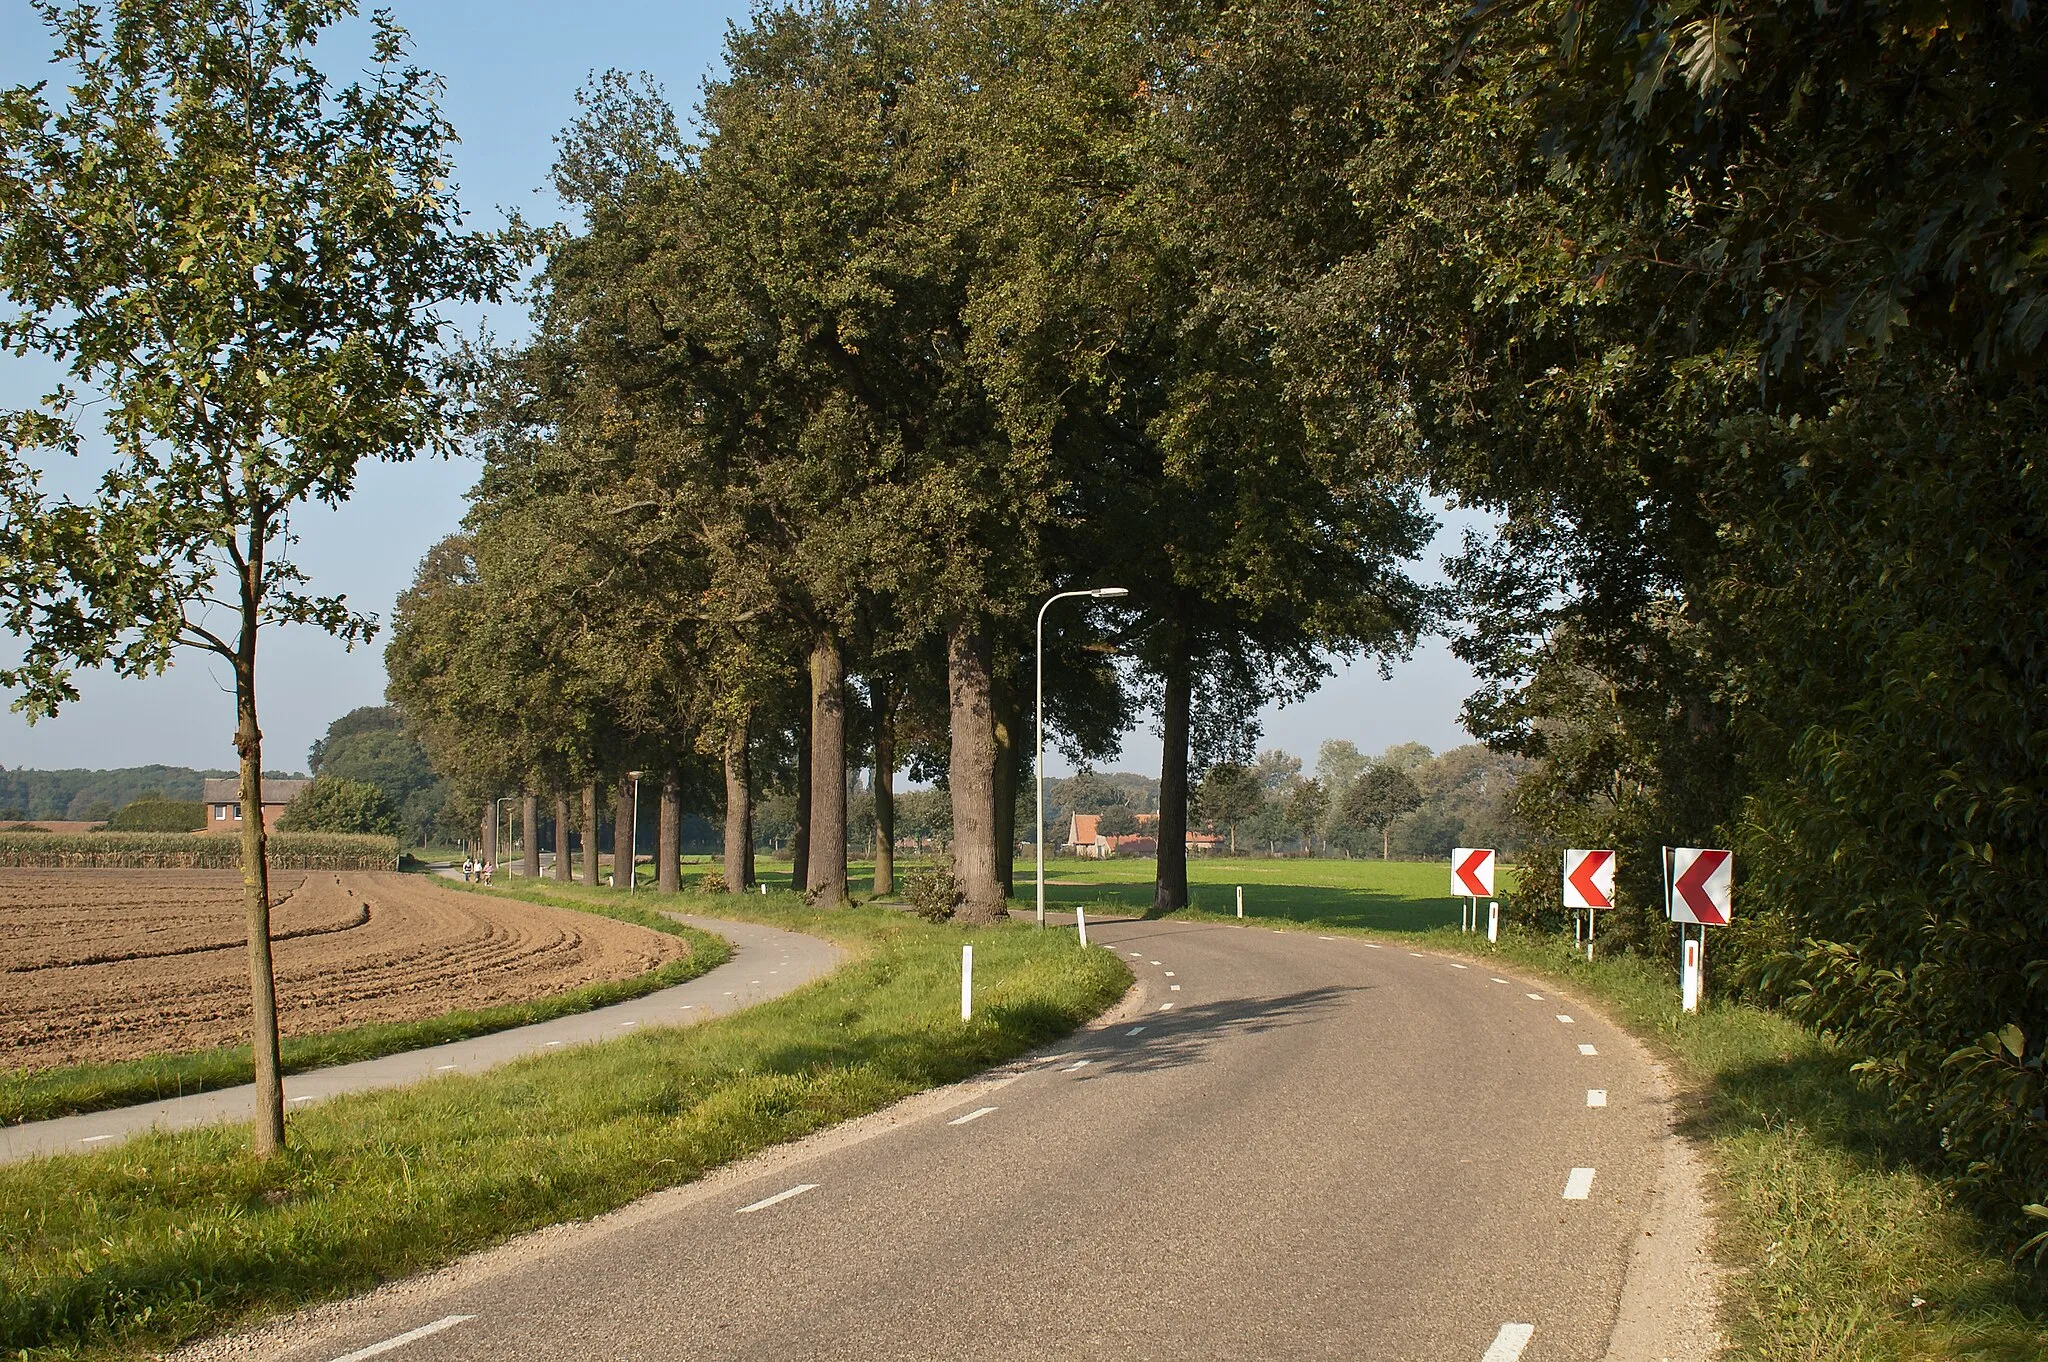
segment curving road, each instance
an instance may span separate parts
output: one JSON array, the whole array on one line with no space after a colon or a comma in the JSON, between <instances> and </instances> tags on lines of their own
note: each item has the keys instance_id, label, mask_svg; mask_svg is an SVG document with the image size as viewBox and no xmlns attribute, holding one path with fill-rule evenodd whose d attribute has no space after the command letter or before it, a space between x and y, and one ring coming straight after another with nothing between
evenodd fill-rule
<instances>
[{"instance_id":1,"label":"curving road","mask_svg":"<svg viewBox=\"0 0 2048 1362\"><path fill-rule=\"evenodd\" d=\"M1618 1031L1538 988L1474 963L1346 938L1178 923L1115 922L1091 930L1131 965L1140 983L1120 1015L1039 1057L583 1226L547 1232L438 1274L303 1316L232 1345L234 1355L328 1362L393 1354L403 1362L467 1359L1400 1359L1416 1362L1538 1362L1606 1356L1633 1244L1642 1236L1668 1123L1647 1057Z\"/></svg>"}]
</instances>

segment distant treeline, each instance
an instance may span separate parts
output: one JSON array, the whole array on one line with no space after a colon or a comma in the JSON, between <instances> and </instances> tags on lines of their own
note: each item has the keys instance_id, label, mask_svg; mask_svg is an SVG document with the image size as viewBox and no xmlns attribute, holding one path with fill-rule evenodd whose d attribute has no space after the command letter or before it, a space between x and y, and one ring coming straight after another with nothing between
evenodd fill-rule
<instances>
[{"instance_id":1,"label":"distant treeline","mask_svg":"<svg viewBox=\"0 0 2048 1362\"><path fill-rule=\"evenodd\" d=\"M104 821L129 803L148 794L174 800L199 800L205 778L233 776L232 770L198 770L180 766L148 765L105 770L81 769L44 770L0 768L0 822L28 820L81 820ZM265 772L266 777L286 778L287 772Z\"/></svg>"}]
</instances>

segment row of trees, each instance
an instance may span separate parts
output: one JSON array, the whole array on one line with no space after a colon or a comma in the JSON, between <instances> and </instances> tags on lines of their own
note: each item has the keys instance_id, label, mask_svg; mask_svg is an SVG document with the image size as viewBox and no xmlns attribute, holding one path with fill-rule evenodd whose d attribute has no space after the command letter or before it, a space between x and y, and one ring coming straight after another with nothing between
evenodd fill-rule
<instances>
[{"instance_id":1,"label":"row of trees","mask_svg":"<svg viewBox=\"0 0 2048 1362\"><path fill-rule=\"evenodd\" d=\"M894 842L892 775L904 765L945 782L962 916L986 920L1004 907L1029 761L1034 614L1053 590L1126 586L1116 605L1063 603L1047 616L1047 708L1056 739L1077 759L1104 754L1137 713L1154 713L1163 738L1156 906L1186 903L1184 839L1192 773L1233 754L1260 702L1314 685L1337 655L1398 656L1433 621L1441 603L1401 570L1432 528L1367 409L1332 425L1287 390L1264 332L1244 326L1211 295L1170 82L1196 63L1197 15L1152 42L1139 7L816 3L764 9L730 38L725 75L706 86L695 141L648 85L608 75L583 93L583 117L561 137L555 184L582 222L549 245L529 344L477 360L485 465L463 533L433 550L399 608L387 656L393 694L441 765L477 795L521 789L594 808L600 783L624 790L629 769L658 776L665 803L723 801L730 888L747 885L748 818L762 789L793 788L797 878L818 903L847 901L848 765L868 766L880 846Z\"/></svg>"}]
</instances>

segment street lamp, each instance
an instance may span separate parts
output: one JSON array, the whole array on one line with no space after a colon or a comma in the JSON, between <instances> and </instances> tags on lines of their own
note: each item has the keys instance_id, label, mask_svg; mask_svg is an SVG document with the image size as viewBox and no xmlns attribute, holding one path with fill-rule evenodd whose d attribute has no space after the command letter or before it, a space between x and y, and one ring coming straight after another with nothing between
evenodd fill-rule
<instances>
[{"instance_id":1,"label":"street lamp","mask_svg":"<svg viewBox=\"0 0 2048 1362\"><path fill-rule=\"evenodd\" d=\"M637 891L637 830L639 806L640 783L643 772L635 770L627 773L633 784L632 811L632 826L629 832L629 853L626 869L629 893Z\"/></svg>"},{"instance_id":2,"label":"street lamp","mask_svg":"<svg viewBox=\"0 0 2048 1362\"><path fill-rule=\"evenodd\" d=\"M1036 713L1036 859L1037 863L1036 924L1042 929L1045 918L1045 818L1043 752L1044 725L1043 719L1043 623L1046 611L1052 603L1064 598L1083 597L1098 599L1120 598L1129 594L1125 587L1105 587L1057 593L1045 601L1037 615L1035 669ZM1077 911L1077 922L1085 945L1085 926Z\"/></svg>"}]
</instances>

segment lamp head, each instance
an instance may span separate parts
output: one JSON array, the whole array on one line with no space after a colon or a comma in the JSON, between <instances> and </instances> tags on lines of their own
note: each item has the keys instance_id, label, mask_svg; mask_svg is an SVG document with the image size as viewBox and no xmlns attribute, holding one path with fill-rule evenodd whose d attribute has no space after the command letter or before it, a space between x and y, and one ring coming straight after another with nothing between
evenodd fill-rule
<instances>
[{"instance_id":1,"label":"lamp head","mask_svg":"<svg viewBox=\"0 0 2048 1362\"><path fill-rule=\"evenodd\" d=\"M1105 587L1092 590L1089 594L1095 598L1119 598L1129 595L1128 589L1121 587Z\"/></svg>"}]
</instances>

